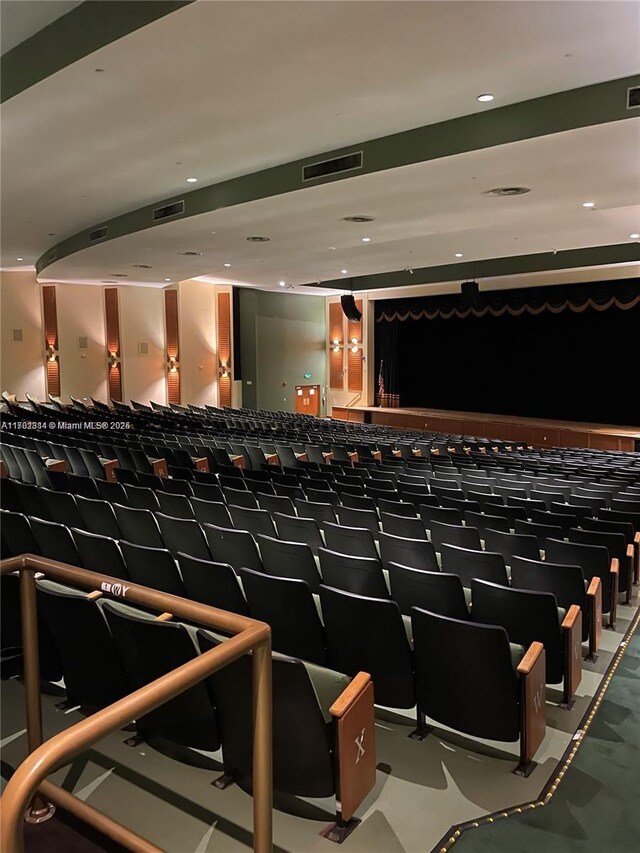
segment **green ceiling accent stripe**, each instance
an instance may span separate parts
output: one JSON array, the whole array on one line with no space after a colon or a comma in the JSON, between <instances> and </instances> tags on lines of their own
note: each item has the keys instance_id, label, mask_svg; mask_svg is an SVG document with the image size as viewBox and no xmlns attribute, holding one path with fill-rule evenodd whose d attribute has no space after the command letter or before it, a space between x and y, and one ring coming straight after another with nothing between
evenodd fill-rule
<instances>
[{"instance_id":1,"label":"green ceiling accent stripe","mask_svg":"<svg viewBox=\"0 0 640 853\"><path fill-rule=\"evenodd\" d=\"M194 0L129 0L118 2L110 0L86 0L2 56L0 65L2 103L74 62L138 29L191 3Z\"/></svg>"},{"instance_id":2,"label":"green ceiling accent stripe","mask_svg":"<svg viewBox=\"0 0 640 853\"><path fill-rule=\"evenodd\" d=\"M635 112L626 109L627 88L640 84L640 75L550 95L418 128L327 152L180 194L122 215L106 222L93 224L44 253L35 265L38 273L50 265L48 257L55 248L57 260L91 246L87 235L95 228L108 225L108 240L156 226L152 218L152 209L185 199L185 213L179 219L339 180L357 180L353 172L302 183L302 170L305 165L361 150L363 154L363 168L357 172L358 176L472 151L589 126L636 117Z\"/></svg>"},{"instance_id":3,"label":"green ceiling accent stripe","mask_svg":"<svg viewBox=\"0 0 640 853\"><path fill-rule=\"evenodd\" d=\"M612 264L640 262L640 244L636 242L610 245L490 259L414 269L412 274L406 270L366 275L351 279L343 278L320 282L319 286L331 289L350 289L354 291L411 286L431 283L484 278ZM318 286L318 281L309 281L307 285Z\"/></svg>"}]
</instances>

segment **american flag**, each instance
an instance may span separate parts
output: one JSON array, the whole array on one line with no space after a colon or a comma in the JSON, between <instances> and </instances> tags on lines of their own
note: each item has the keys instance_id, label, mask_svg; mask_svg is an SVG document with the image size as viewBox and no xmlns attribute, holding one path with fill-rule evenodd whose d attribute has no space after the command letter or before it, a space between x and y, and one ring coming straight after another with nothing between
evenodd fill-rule
<instances>
[{"instance_id":1,"label":"american flag","mask_svg":"<svg viewBox=\"0 0 640 853\"><path fill-rule=\"evenodd\" d=\"M384 381L383 374L383 360L381 360L380 365L378 380L378 395L381 400L385 393Z\"/></svg>"}]
</instances>

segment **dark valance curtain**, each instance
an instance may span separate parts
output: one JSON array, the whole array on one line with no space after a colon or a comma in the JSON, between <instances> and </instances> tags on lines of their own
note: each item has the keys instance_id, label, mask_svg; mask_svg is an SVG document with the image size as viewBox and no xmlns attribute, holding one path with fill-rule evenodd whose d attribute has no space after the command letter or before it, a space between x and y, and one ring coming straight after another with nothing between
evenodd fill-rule
<instances>
[{"instance_id":1,"label":"dark valance curtain","mask_svg":"<svg viewBox=\"0 0 640 853\"><path fill-rule=\"evenodd\" d=\"M479 302L471 308L459 293L430 297L376 301L375 346L377 389L383 388L386 402L377 401L379 405L396 405L629 425L640 425L640 408L633 390L640 374L640 278L629 280L480 292Z\"/></svg>"}]
</instances>

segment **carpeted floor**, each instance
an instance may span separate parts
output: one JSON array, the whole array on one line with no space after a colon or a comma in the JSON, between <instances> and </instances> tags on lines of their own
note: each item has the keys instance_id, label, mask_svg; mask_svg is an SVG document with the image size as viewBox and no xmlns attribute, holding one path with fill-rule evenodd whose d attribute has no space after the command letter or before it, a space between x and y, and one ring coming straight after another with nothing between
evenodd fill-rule
<instances>
[{"instance_id":1,"label":"carpeted floor","mask_svg":"<svg viewBox=\"0 0 640 853\"><path fill-rule=\"evenodd\" d=\"M562 782L547 806L465 832L451 849L456 853L585 853L637 853L640 847L640 634L636 631L616 671L587 735Z\"/></svg>"}]
</instances>

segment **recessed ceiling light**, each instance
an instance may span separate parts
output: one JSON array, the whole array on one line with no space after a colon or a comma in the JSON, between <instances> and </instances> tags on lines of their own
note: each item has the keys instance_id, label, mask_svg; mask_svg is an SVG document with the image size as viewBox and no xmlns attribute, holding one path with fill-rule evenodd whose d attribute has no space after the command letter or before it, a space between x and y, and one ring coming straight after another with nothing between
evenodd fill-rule
<instances>
[{"instance_id":1,"label":"recessed ceiling light","mask_svg":"<svg viewBox=\"0 0 640 853\"><path fill-rule=\"evenodd\" d=\"M367 243L371 242L371 238L367 237L362 237L361 240L362 242Z\"/></svg>"},{"instance_id":2,"label":"recessed ceiling light","mask_svg":"<svg viewBox=\"0 0 640 853\"><path fill-rule=\"evenodd\" d=\"M102 68L96 68L94 69L95 73L102 73L106 70Z\"/></svg>"},{"instance_id":3,"label":"recessed ceiling light","mask_svg":"<svg viewBox=\"0 0 640 853\"><path fill-rule=\"evenodd\" d=\"M248 236L244 239L250 242L256 242L260 243L265 242L269 242L270 238L262 236Z\"/></svg>"},{"instance_id":4,"label":"recessed ceiling light","mask_svg":"<svg viewBox=\"0 0 640 853\"><path fill-rule=\"evenodd\" d=\"M195 177L188 177L185 181L189 183L193 183L197 182L198 179Z\"/></svg>"},{"instance_id":5,"label":"recessed ceiling light","mask_svg":"<svg viewBox=\"0 0 640 853\"><path fill-rule=\"evenodd\" d=\"M631 240L632 239L635 240L640 239L640 234L638 233L633 233L629 235ZM22 260L20 259L19 259L17 260Z\"/></svg>"},{"instance_id":6,"label":"recessed ceiling light","mask_svg":"<svg viewBox=\"0 0 640 853\"><path fill-rule=\"evenodd\" d=\"M22 261L25 259L21 257L17 257L16 260L18 261Z\"/></svg>"},{"instance_id":7,"label":"recessed ceiling light","mask_svg":"<svg viewBox=\"0 0 640 853\"><path fill-rule=\"evenodd\" d=\"M128 277L128 274L118 273L112 273L111 272L110 277L115 278L121 278Z\"/></svg>"},{"instance_id":8,"label":"recessed ceiling light","mask_svg":"<svg viewBox=\"0 0 640 853\"><path fill-rule=\"evenodd\" d=\"M344 222L361 223L366 223L374 221L374 217L367 215L353 215L351 216L346 216L342 218Z\"/></svg>"},{"instance_id":9,"label":"recessed ceiling light","mask_svg":"<svg viewBox=\"0 0 640 853\"><path fill-rule=\"evenodd\" d=\"M586 208L594 208L595 206L595 202L590 201L582 204L583 207Z\"/></svg>"},{"instance_id":10,"label":"recessed ceiling light","mask_svg":"<svg viewBox=\"0 0 640 853\"><path fill-rule=\"evenodd\" d=\"M164 278L165 282L170 282L171 280L171 278L165 278L165 280Z\"/></svg>"},{"instance_id":11,"label":"recessed ceiling light","mask_svg":"<svg viewBox=\"0 0 640 853\"><path fill-rule=\"evenodd\" d=\"M224 263L224 266L227 267L231 267L231 263Z\"/></svg>"},{"instance_id":12,"label":"recessed ceiling light","mask_svg":"<svg viewBox=\"0 0 640 853\"><path fill-rule=\"evenodd\" d=\"M463 257L463 253L455 253L455 257L460 258L462 258Z\"/></svg>"},{"instance_id":13,"label":"recessed ceiling light","mask_svg":"<svg viewBox=\"0 0 640 853\"><path fill-rule=\"evenodd\" d=\"M286 286L286 282L284 281L280 281L279 284L280 287L284 287Z\"/></svg>"},{"instance_id":14,"label":"recessed ceiling light","mask_svg":"<svg viewBox=\"0 0 640 853\"><path fill-rule=\"evenodd\" d=\"M493 188L484 194L492 195L498 197L508 197L526 194L530 192L530 188L519 186L508 186L504 187Z\"/></svg>"},{"instance_id":15,"label":"recessed ceiling light","mask_svg":"<svg viewBox=\"0 0 640 853\"><path fill-rule=\"evenodd\" d=\"M342 269L341 272L343 274L347 274L348 272L348 270L346 269Z\"/></svg>"},{"instance_id":16,"label":"recessed ceiling light","mask_svg":"<svg viewBox=\"0 0 640 853\"><path fill-rule=\"evenodd\" d=\"M201 256L202 254L201 252L195 251L183 251L178 253L181 255L184 256Z\"/></svg>"},{"instance_id":17,"label":"recessed ceiling light","mask_svg":"<svg viewBox=\"0 0 640 853\"><path fill-rule=\"evenodd\" d=\"M489 93L480 94L477 98L478 101L483 103L487 102L490 102L494 100L494 95L493 95Z\"/></svg>"},{"instance_id":18,"label":"recessed ceiling light","mask_svg":"<svg viewBox=\"0 0 640 853\"><path fill-rule=\"evenodd\" d=\"M134 268L147 269L151 269L153 265L145 264L134 264L132 265Z\"/></svg>"}]
</instances>

